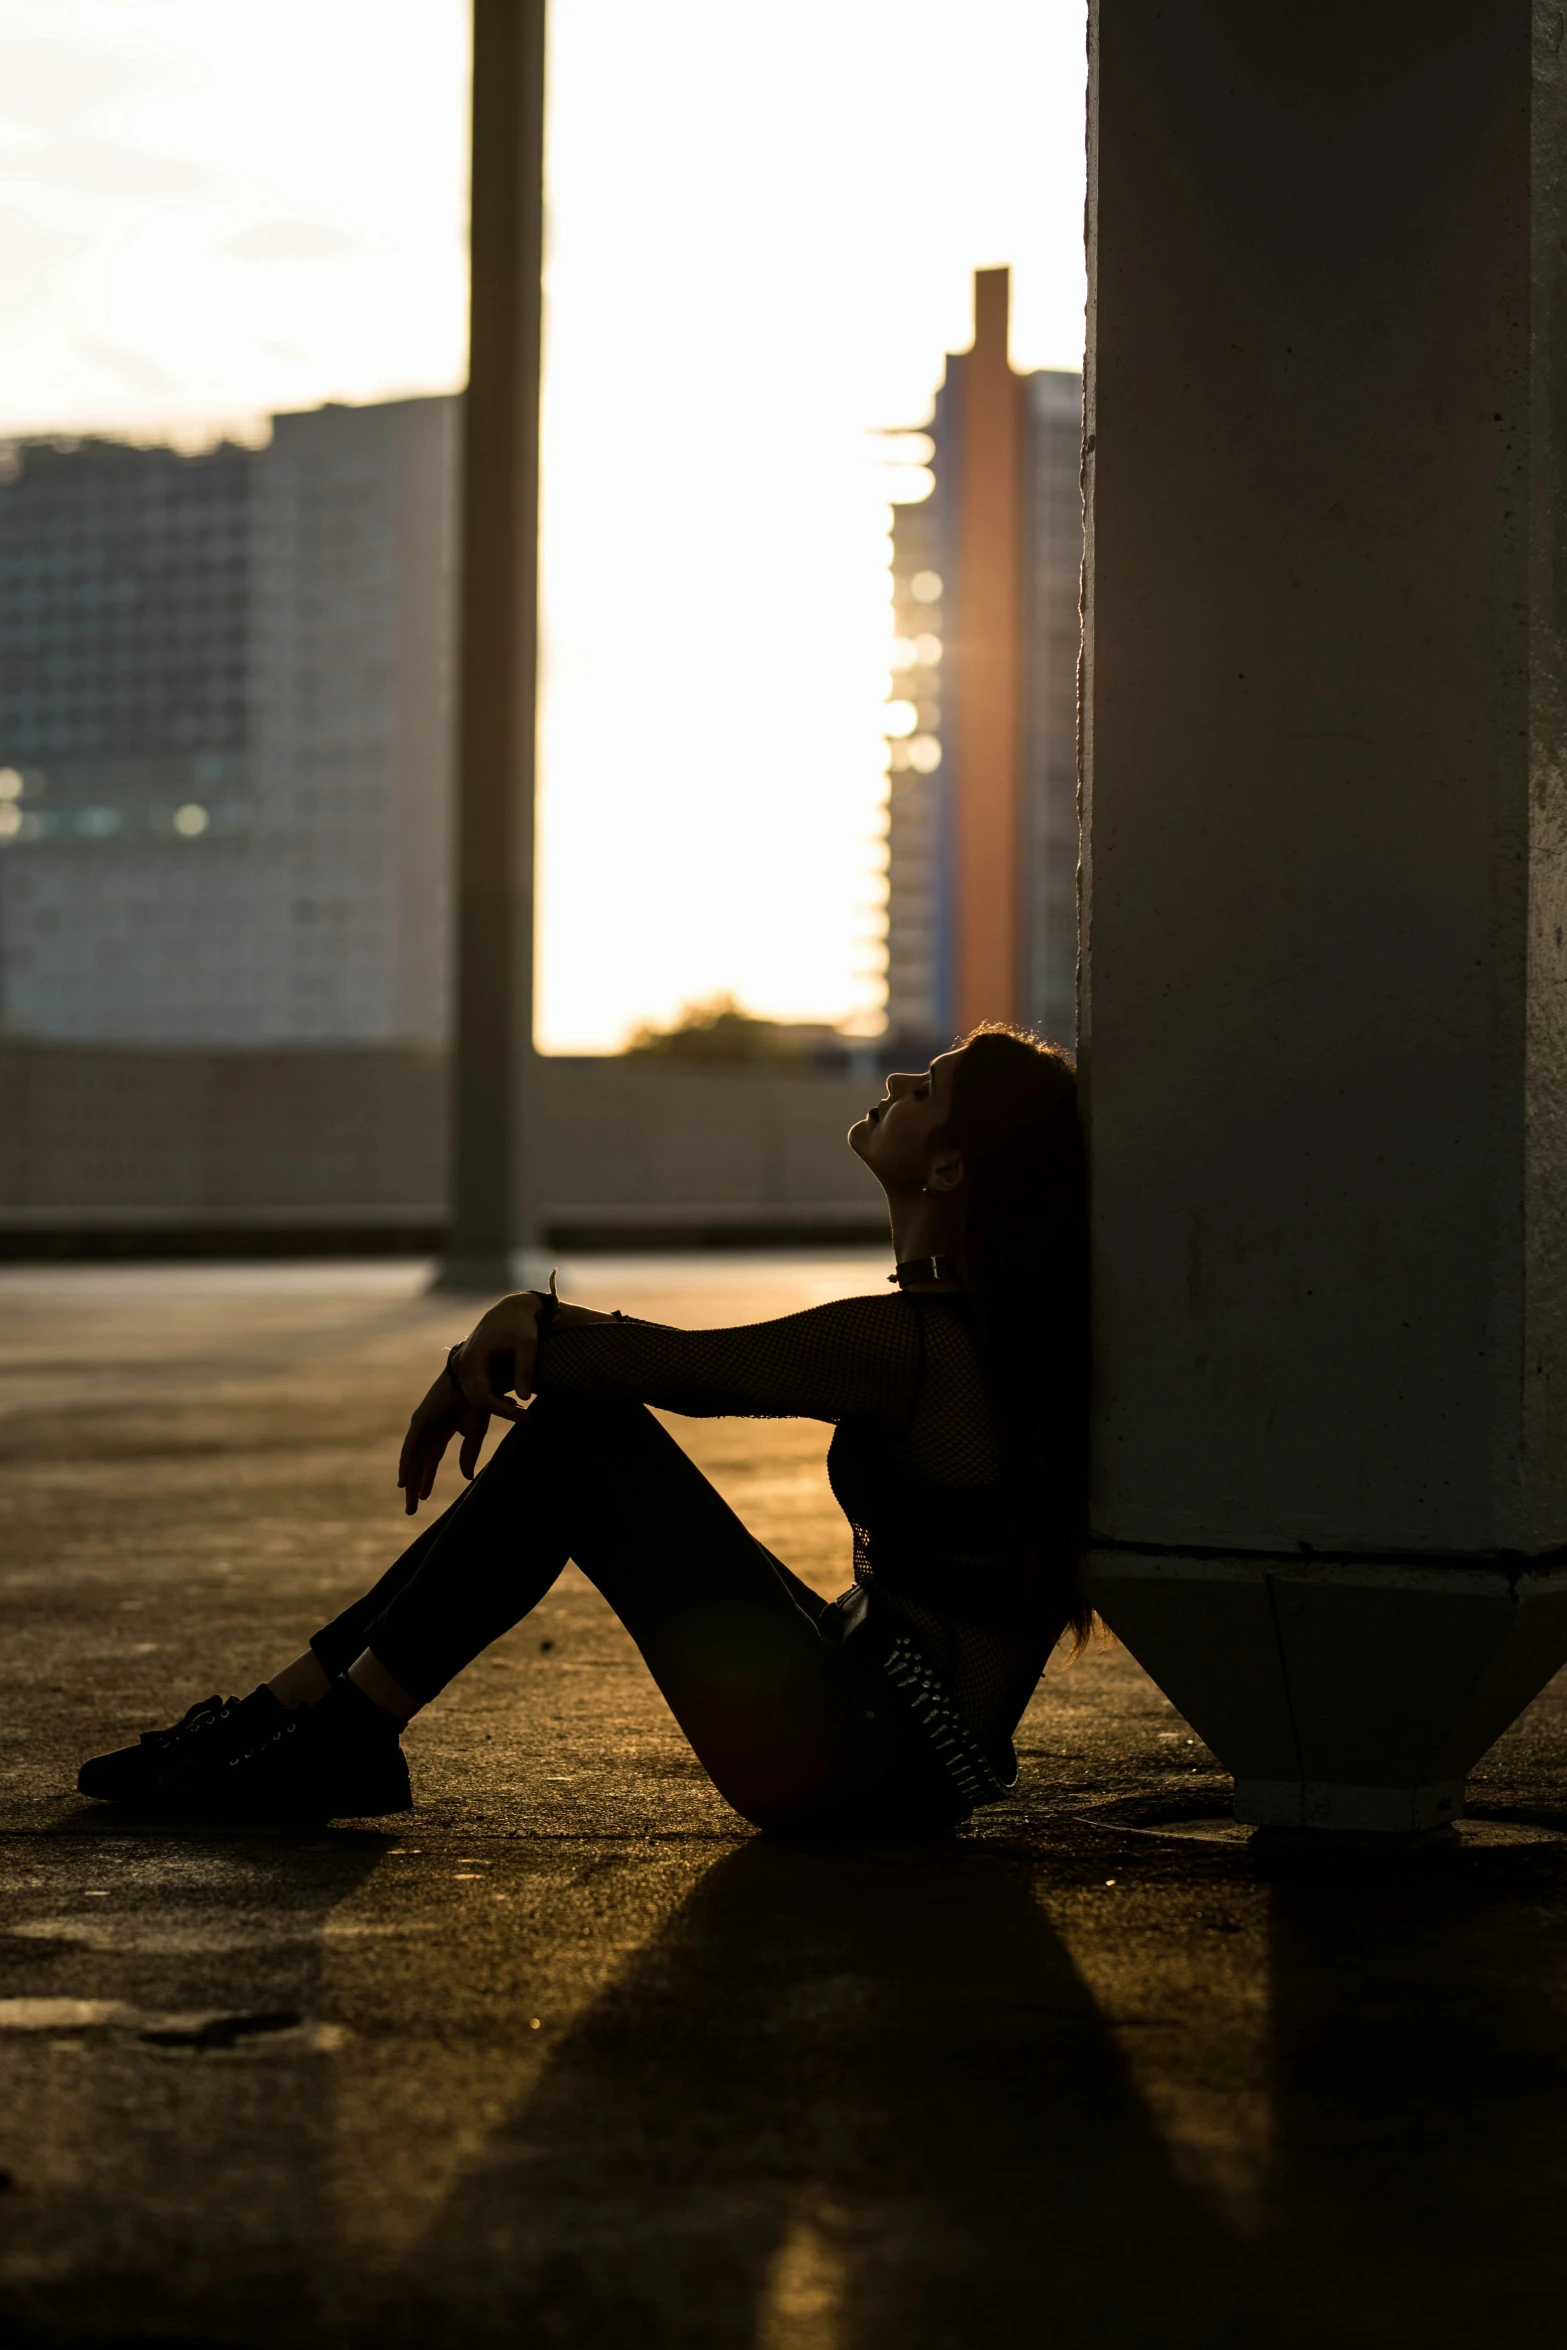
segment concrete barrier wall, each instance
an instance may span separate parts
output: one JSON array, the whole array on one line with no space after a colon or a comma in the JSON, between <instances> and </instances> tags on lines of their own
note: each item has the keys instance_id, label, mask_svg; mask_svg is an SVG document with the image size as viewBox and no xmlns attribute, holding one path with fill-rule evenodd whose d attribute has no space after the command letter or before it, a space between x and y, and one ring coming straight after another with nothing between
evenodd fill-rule
<instances>
[{"instance_id":1,"label":"concrete barrier wall","mask_svg":"<svg viewBox=\"0 0 1567 2350\"><path fill-rule=\"evenodd\" d=\"M249 1052L0 1046L0 1230L18 1241L28 1234L331 1229L434 1234L446 1217L446 1065L435 1055L366 1050ZM878 1193L844 1146L844 1132L879 1087L877 1081L785 1073L684 1072L609 1059L544 1062L543 1183L550 1227L583 1243L623 1236L868 1232L882 1223Z\"/></svg>"},{"instance_id":2,"label":"concrete barrier wall","mask_svg":"<svg viewBox=\"0 0 1567 2350\"><path fill-rule=\"evenodd\" d=\"M885 1221L878 1191L845 1146L846 1130L880 1088L880 1080L730 1072L696 1073L605 1059L546 1062L542 1069L548 1114L540 1140L546 1220L553 1226L590 1221L607 1227L654 1217L673 1224L866 1225Z\"/></svg>"}]
</instances>

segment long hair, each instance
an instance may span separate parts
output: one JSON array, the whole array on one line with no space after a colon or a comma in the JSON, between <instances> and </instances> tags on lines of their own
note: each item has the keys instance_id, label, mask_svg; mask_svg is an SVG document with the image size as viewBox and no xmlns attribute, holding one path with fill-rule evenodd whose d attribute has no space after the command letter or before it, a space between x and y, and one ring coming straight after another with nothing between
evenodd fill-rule
<instances>
[{"instance_id":1,"label":"long hair","mask_svg":"<svg viewBox=\"0 0 1567 2350\"><path fill-rule=\"evenodd\" d=\"M1074 1055L1021 1029L988 1022L972 1031L961 1046L944 1138L962 1155L964 1173L956 1198L960 1214L959 1267L974 1308L979 1342L1004 1431L1009 1470L1023 1488L1036 1532L1035 1553L1039 1595L1058 1607L1082 1648L1094 1621L1077 1579L1085 1530L1089 1353L1087 1180Z\"/></svg>"}]
</instances>

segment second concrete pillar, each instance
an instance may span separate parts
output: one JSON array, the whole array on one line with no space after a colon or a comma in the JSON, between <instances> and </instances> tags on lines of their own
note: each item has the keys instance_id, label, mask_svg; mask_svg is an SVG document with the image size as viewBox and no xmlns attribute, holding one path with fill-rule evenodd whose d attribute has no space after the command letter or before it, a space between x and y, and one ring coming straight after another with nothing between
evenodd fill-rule
<instances>
[{"instance_id":1,"label":"second concrete pillar","mask_svg":"<svg viewBox=\"0 0 1567 2350\"><path fill-rule=\"evenodd\" d=\"M1468 1766L1567 1653L1567 942L1562 461L1567 452L1564 50L1559 9L1522 0L1269 0L1096 0L1092 37L1082 1035L1093 1151L1097 1377L1092 1584L1107 1616L1237 1775L1243 1817L1406 1829L1453 1816Z\"/></svg>"}]
</instances>

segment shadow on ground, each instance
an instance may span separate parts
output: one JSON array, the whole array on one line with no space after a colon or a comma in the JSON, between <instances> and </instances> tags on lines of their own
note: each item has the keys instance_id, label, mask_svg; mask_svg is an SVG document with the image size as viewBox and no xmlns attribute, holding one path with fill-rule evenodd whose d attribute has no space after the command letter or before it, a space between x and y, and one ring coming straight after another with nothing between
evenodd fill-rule
<instances>
[{"instance_id":1,"label":"shadow on ground","mask_svg":"<svg viewBox=\"0 0 1567 2350\"><path fill-rule=\"evenodd\" d=\"M1562 2073L1559 2045L1542 2065L1539 2035L1558 1967L1533 1897L1562 1883L1556 1862L1519 1897L1517 1861L1418 1859L1400 1887L1365 1869L1274 1859L1271 1882L1134 1883L1120 1922L1105 1915L1121 1885L1057 1878L1028 1853L971 1843L948 1852L810 1855L755 1845L716 1863L622 1982L583 2019L420 2244L379 2322L385 2339L730 2345L823 2341L851 2350L1028 2340L1151 2345L1559 2340ZM1186 1978L1193 1942L1250 1932L1221 1909L1261 1893L1268 2013L1257 2037L1246 1997L1192 2002L1184 2047L1146 2057L1127 2043L1169 2032L1167 1975ZM1091 1984L1107 1936L1140 1982L1112 2025ZM1256 2080L1234 2083L1237 2035L1261 2061ZM1260 2099L1260 2129L1225 2105L1227 2085L1237 2104ZM446 2281L442 2294L420 2295L425 2262Z\"/></svg>"},{"instance_id":2,"label":"shadow on ground","mask_svg":"<svg viewBox=\"0 0 1567 2350\"><path fill-rule=\"evenodd\" d=\"M1338 1858L1254 1848L1198 1855L1084 1829L1041 1848L969 1839L941 1849L820 1851L756 1841L731 1850L435 1854L366 1835L184 1847L155 1855L156 1903L124 1908L113 2017L33 2031L12 2092L29 2101L57 2175L17 2181L4 2215L29 2252L2 2303L11 2344L591 2345L593 2350L887 2350L1030 2340L1184 2350L1223 2345L1555 2343L1567 2262L1562 2233L1561 1847ZM202 2034L212 2011L151 2009L183 1957L213 1997L227 1966L266 2004L253 2037ZM466 1931L420 1932L432 1873L452 1877L479 1888ZM58 1966L58 2000L98 1930L89 1922L31 1950ZM605 1979L571 1993L589 1950Z\"/></svg>"},{"instance_id":3,"label":"shadow on ground","mask_svg":"<svg viewBox=\"0 0 1567 2350\"><path fill-rule=\"evenodd\" d=\"M1012 2340L1044 2318L1049 2301L1040 2261L1104 2243L1106 2181L1134 2208L1159 2209L1191 2252L1212 2233L1196 2200L1181 2189L1074 1967L1036 1900L1028 1855L974 1845L943 1852L812 1853L756 1844L717 1860L620 1983L580 2021L414 2252L379 2323L395 2342L463 2338L718 2346L812 2337L855 2346ZM1168 2283L1143 2274L1137 2297L1157 2309ZM419 2289L427 2263L445 2288L432 2298Z\"/></svg>"},{"instance_id":4,"label":"shadow on ground","mask_svg":"<svg viewBox=\"0 0 1567 2350\"><path fill-rule=\"evenodd\" d=\"M685 1751L633 1652L590 1588L574 1575L417 1723L409 1741L420 1808L380 1830L186 1837L115 1820L69 1796L77 1760L218 1687L246 1689L382 1566L405 1535L389 1480L396 1430L451 1330L413 1273L345 1279L326 1268L278 1287L229 1274L0 1280L0 1690L0 2343L8 2350L380 2350L1005 2350L1041 2339L1070 2350L1558 2350L1567 2284L1567 1836L1536 1818L1567 1786L1567 1691L1547 1690L1477 1775L1493 1837L1371 1852L1213 1833L1227 1790L1206 1753L1123 1652L1050 1676L1023 1724L1019 1797L965 1838L931 1849L816 1850L746 1838ZM846 1546L820 1471L824 1432L804 1424L688 1423L679 1432L759 1534L830 1590ZM715 1320L781 1311L872 1279L863 1269L746 1266L701 1295ZM698 1321L673 1269L627 1267L582 1286L589 1302Z\"/></svg>"}]
</instances>

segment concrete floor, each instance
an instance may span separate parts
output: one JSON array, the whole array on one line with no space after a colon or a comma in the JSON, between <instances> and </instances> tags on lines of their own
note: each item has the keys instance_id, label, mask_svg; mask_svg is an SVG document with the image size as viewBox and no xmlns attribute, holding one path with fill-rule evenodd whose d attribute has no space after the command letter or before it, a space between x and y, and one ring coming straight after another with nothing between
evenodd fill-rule
<instances>
[{"instance_id":1,"label":"concrete floor","mask_svg":"<svg viewBox=\"0 0 1567 2350\"><path fill-rule=\"evenodd\" d=\"M0 1763L0 2343L570 2346L569 2350L985 2350L1040 2340L1072 2350L1560 2344L1567 2264L1567 1702L1552 1689L1486 1763L1471 1823L1425 1849L1321 1850L1225 1827L1223 1775L1123 1652L1051 1672L1023 1727L1018 1799L946 1849L813 1853L756 1840L705 1785L614 1620L576 1573L413 1727L408 1743L420 1808L406 1821L301 1834L132 1832L72 1792L77 1761L217 1688L247 1690L401 1545L393 1462L405 1411L465 1317L425 1295L415 1267L13 1270L0 1275L6 1697ZM759 1535L827 1591L847 1574L814 1426L674 1423ZM744 1319L878 1284L880 1261L584 1261L568 1293L692 1323Z\"/></svg>"}]
</instances>

